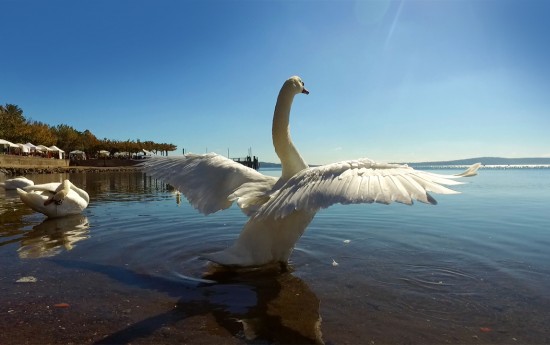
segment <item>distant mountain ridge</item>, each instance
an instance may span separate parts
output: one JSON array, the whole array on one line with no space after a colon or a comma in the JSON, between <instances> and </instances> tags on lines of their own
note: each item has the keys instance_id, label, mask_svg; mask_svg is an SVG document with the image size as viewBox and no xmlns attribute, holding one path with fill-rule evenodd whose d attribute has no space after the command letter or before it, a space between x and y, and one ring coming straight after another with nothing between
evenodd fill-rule
<instances>
[{"instance_id":1,"label":"distant mountain ridge","mask_svg":"<svg viewBox=\"0 0 550 345\"><path fill-rule=\"evenodd\" d=\"M473 158L447 161L416 162L407 164L411 166L424 166L428 165L432 166L443 165L470 165L475 163L480 162L484 165L537 165L550 164L550 158L539 157L527 158L513 158L491 157L479 157Z\"/></svg>"},{"instance_id":2,"label":"distant mountain ridge","mask_svg":"<svg viewBox=\"0 0 550 345\"><path fill-rule=\"evenodd\" d=\"M457 165L469 165L480 162L484 165L550 165L550 158L541 157L523 158L513 158L491 157L478 157L476 158L472 158L455 160L445 161L410 162L405 163L403 162L397 164L407 164L410 166L435 166L442 165L440 166ZM280 163L260 162L260 168L279 168L281 167Z\"/></svg>"}]
</instances>

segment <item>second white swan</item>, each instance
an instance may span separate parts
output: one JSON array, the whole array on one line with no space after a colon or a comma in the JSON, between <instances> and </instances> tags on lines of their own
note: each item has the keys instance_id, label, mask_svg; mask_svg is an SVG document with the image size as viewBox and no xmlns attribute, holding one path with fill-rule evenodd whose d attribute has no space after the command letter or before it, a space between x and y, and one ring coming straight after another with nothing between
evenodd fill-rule
<instances>
[{"instance_id":1,"label":"second white swan","mask_svg":"<svg viewBox=\"0 0 550 345\"><path fill-rule=\"evenodd\" d=\"M54 218L81 213L88 205L89 201L89 196L87 192L77 187L68 180L65 180L61 183L49 183L30 186L17 190L20 197L21 201L34 210L38 212L42 213L50 218Z\"/></svg>"},{"instance_id":2,"label":"second white swan","mask_svg":"<svg viewBox=\"0 0 550 345\"><path fill-rule=\"evenodd\" d=\"M15 178L9 179L4 182L0 183L0 187L2 187L6 190L15 190L18 188L23 188L25 187L34 185L33 181L23 176L20 176Z\"/></svg>"}]
</instances>

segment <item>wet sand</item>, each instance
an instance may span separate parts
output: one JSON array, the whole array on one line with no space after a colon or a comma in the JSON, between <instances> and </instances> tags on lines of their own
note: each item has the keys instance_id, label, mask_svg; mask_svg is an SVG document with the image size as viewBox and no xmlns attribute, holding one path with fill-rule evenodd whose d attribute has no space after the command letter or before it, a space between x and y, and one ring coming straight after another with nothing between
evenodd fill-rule
<instances>
[{"instance_id":1,"label":"wet sand","mask_svg":"<svg viewBox=\"0 0 550 345\"><path fill-rule=\"evenodd\" d=\"M229 331L220 327L212 316L198 309L197 316L188 316L188 308L184 309L163 293L147 290L114 281L102 274L62 267L52 262L37 262L34 272L24 272L25 276L31 274L39 280L35 283L15 283L20 277L21 271L13 267L8 268L3 276L1 295L3 316L0 320L0 344L88 344L92 343L175 344L191 343L196 344L212 344L217 343L238 344L238 339L232 337Z\"/></svg>"},{"instance_id":2,"label":"wet sand","mask_svg":"<svg viewBox=\"0 0 550 345\"><path fill-rule=\"evenodd\" d=\"M7 268L0 283L0 290L4 316L0 320L0 344L128 344L246 344L248 337L260 336L260 343L301 344L322 343L320 331L319 301L303 282L289 273L269 273L269 278L265 280L253 278L259 294L257 311L239 311L239 298L244 298L238 284L242 279L238 274L224 283L191 285L185 282L158 277L127 270L117 265L109 266L81 262L52 259L53 260L29 261ZM217 302L208 300L211 292L219 297L227 293L233 305L233 311L217 306ZM37 278L37 282L21 283L17 282L23 275ZM281 292L281 284L294 286ZM240 320L238 315L246 315Z\"/></svg>"},{"instance_id":3,"label":"wet sand","mask_svg":"<svg viewBox=\"0 0 550 345\"><path fill-rule=\"evenodd\" d=\"M443 343L470 344L539 343L545 337L528 329L548 330L544 316L536 326L531 316L506 313L496 323L485 324L474 321L471 326L449 324L450 320L414 317L395 303L395 295L373 286L367 287L351 279L344 284L337 280L316 281L313 277L301 279L292 272L277 273L263 279L234 277L223 283L199 286L183 281L134 271L121 261L106 265L77 260L51 259L22 261L4 269L0 284L0 297L2 308L0 322L0 344L248 344L248 336L261 335L254 343L297 344L428 344ZM240 306L248 307L247 297L251 291L257 294L253 310L239 310ZM37 277L35 283L16 283L23 276ZM423 298L417 301L421 306ZM228 300L217 301L221 297ZM541 311L532 311L539 315Z\"/></svg>"}]
</instances>

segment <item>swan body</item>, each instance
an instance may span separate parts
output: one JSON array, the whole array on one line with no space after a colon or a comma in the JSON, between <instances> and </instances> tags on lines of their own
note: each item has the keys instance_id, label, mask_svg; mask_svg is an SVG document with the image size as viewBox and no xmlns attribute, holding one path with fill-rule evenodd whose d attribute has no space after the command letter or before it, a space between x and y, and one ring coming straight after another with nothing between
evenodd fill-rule
<instances>
[{"instance_id":1,"label":"swan body","mask_svg":"<svg viewBox=\"0 0 550 345\"><path fill-rule=\"evenodd\" d=\"M0 187L2 187L6 190L15 190L18 188L25 188L25 187L34 185L33 181L22 176L20 176L15 178L9 179L2 183L0 183Z\"/></svg>"},{"instance_id":2,"label":"swan body","mask_svg":"<svg viewBox=\"0 0 550 345\"><path fill-rule=\"evenodd\" d=\"M270 177L215 153L201 155L189 154L178 157L155 157L142 164L144 171L154 177L164 180L184 194L191 204L201 212L207 214L228 208L234 201L249 218L237 240L232 246L219 252L203 255L208 259L219 264L231 266L258 266L275 262L286 263L295 245L318 210L335 204L378 203L388 204L394 201L410 205L415 200L436 205L435 199L427 192L446 194L459 193L444 186L462 184L456 180L459 175L443 175L414 170L406 165L377 163L369 159L350 160L316 167L309 167L293 145L289 130L290 109L295 95L308 93L300 77L291 77L283 85L278 96L273 119L272 135L274 148L281 161L282 173L280 178Z\"/></svg>"},{"instance_id":3,"label":"swan body","mask_svg":"<svg viewBox=\"0 0 550 345\"><path fill-rule=\"evenodd\" d=\"M68 180L65 180L61 183L51 183L29 186L22 189L17 189L21 201L34 210L38 212L42 213L50 218L54 218L77 214L81 213L88 205L89 201L89 196L87 192L77 187Z\"/></svg>"}]
</instances>

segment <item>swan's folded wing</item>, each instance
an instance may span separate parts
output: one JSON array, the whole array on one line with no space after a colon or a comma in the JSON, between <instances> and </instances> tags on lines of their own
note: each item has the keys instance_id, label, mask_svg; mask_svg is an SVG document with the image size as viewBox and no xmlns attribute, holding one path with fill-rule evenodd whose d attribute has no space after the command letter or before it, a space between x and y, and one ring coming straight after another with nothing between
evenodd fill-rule
<instances>
[{"instance_id":1,"label":"swan's folded wing","mask_svg":"<svg viewBox=\"0 0 550 345\"><path fill-rule=\"evenodd\" d=\"M235 199L246 214L252 212L248 207L258 207L250 196L246 202L242 202L236 194L240 188L270 190L276 181L274 177L266 176L254 170L232 160L216 154L212 153L202 155L192 154L176 157L157 157L149 158L141 166L145 172L155 178L161 179L174 187L184 194L191 204L201 212L205 214L209 214L230 207Z\"/></svg>"},{"instance_id":2,"label":"swan's folded wing","mask_svg":"<svg viewBox=\"0 0 550 345\"><path fill-rule=\"evenodd\" d=\"M63 184L59 182L53 182L49 183L34 185L27 186L23 188L21 188L27 192L35 192L42 191L55 193L63 188Z\"/></svg>"},{"instance_id":3,"label":"swan's folded wing","mask_svg":"<svg viewBox=\"0 0 550 345\"><path fill-rule=\"evenodd\" d=\"M452 194L459 193L443 186L462 184L452 179L458 176L440 175L414 169L405 165L377 163L368 159L361 159L352 161L345 161L303 170L288 180L278 192L272 195L271 199L258 210L257 217L270 215L278 218L287 216L295 210L307 210L314 211L325 208L337 203L345 204L370 203L374 202L388 204L395 201L406 204L412 204L414 199L425 203L436 204L435 200L427 192L432 192L442 194Z\"/></svg>"}]
</instances>

